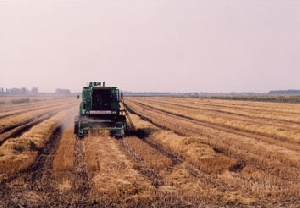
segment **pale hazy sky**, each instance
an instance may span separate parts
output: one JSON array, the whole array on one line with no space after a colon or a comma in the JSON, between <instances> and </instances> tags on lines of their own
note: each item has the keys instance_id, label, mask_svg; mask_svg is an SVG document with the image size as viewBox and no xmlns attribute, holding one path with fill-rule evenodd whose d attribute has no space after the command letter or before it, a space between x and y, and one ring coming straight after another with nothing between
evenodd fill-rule
<instances>
[{"instance_id":1,"label":"pale hazy sky","mask_svg":"<svg viewBox=\"0 0 300 208\"><path fill-rule=\"evenodd\" d=\"M0 87L29 87L38 86L40 91L53 92L57 87L70 89L74 91L81 91L82 85L89 81L106 81L107 85L115 85L126 91L145 92L157 91L170 92L266 92L277 89L300 89L300 1L282 0L229 0L209 1L197 0L157 1L153 0L135 1L105 1L101 0L53 1L0 0Z\"/></svg>"}]
</instances>

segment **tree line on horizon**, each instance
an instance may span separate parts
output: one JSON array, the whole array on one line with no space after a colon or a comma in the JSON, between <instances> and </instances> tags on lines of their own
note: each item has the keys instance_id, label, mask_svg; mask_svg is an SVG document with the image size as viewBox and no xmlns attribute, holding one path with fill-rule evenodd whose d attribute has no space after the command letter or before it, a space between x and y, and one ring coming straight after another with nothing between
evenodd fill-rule
<instances>
[{"instance_id":1,"label":"tree line on horizon","mask_svg":"<svg viewBox=\"0 0 300 208\"><path fill-rule=\"evenodd\" d=\"M17 88L18 87L8 88L0 87L0 95L32 95L39 94L39 92L38 87L33 87L30 91L29 89L25 87ZM67 89L57 88L54 93L57 94L71 94L71 90Z\"/></svg>"},{"instance_id":2,"label":"tree line on horizon","mask_svg":"<svg viewBox=\"0 0 300 208\"><path fill-rule=\"evenodd\" d=\"M270 91L269 94L300 94L300 90L296 90L292 89L290 90L278 90Z\"/></svg>"},{"instance_id":3,"label":"tree line on horizon","mask_svg":"<svg viewBox=\"0 0 300 208\"><path fill-rule=\"evenodd\" d=\"M22 95L33 94L37 94L39 93L38 88L39 87L33 87L30 91L29 89L25 87L19 88L15 87L11 88L6 88L0 87L0 94L15 95Z\"/></svg>"}]
</instances>

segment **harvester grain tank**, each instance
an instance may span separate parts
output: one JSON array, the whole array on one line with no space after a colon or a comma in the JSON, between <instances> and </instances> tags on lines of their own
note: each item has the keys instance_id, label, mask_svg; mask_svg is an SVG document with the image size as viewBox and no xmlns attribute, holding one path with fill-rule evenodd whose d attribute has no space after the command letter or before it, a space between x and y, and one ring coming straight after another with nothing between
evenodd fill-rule
<instances>
[{"instance_id":1,"label":"harvester grain tank","mask_svg":"<svg viewBox=\"0 0 300 208\"><path fill-rule=\"evenodd\" d=\"M82 96L82 101L79 107L79 115L75 117L74 124L74 133L80 138L88 135L89 130L109 130L111 135L118 137L123 137L127 131L126 114L123 103L123 97L120 93L118 87L106 87L104 81L101 86L101 82L89 82L88 87L83 87Z\"/></svg>"}]
</instances>

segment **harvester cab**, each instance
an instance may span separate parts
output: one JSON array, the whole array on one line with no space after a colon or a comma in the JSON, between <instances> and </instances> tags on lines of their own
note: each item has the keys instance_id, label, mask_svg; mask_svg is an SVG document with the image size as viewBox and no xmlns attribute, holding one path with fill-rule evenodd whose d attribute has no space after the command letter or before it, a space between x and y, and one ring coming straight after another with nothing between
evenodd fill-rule
<instances>
[{"instance_id":1,"label":"harvester cab","mask_svg":"<svg viewBox=\"0 0 300 208\"><path fill-rule=\"evenodd\" d=\"M74 133L80 138L88 135L89 130L109 130L111 135L111 136L122 137L124 136L127 130L126 116L127 114L123 104L123 97L120 93L118 87L106 87L104 81L101 85L101 82L89 82L88 87L83 87L82 96L82 100L79 107L79 115L76 116L74 122Z\"/></svg>"}]
</instances>

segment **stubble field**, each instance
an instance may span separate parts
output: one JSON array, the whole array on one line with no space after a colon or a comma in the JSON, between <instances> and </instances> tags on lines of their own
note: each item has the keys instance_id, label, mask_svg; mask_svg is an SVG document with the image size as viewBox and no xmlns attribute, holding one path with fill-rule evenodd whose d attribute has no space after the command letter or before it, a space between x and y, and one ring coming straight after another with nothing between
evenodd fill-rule
<instances>
[{"instance_id":1,"label":"stubble field","mask_svg":"<svg viewBox=\"0 0 300 208\"><path fill-rule=\"evenodd\" d=\"M63 98L49 99L21 104L0 104L0 207L26 206L31 207L60 206L69 207L236 207L262 206L266 207L299 207L300 200L300 104L234 101L195 98L127 97L125 103L137 131L121 139L111 138L107 132L90 132L89 136L81 140L77 139L73 133L73 120L78 110L79 101L75 98Z\"/></svg>"}]
</instances>

